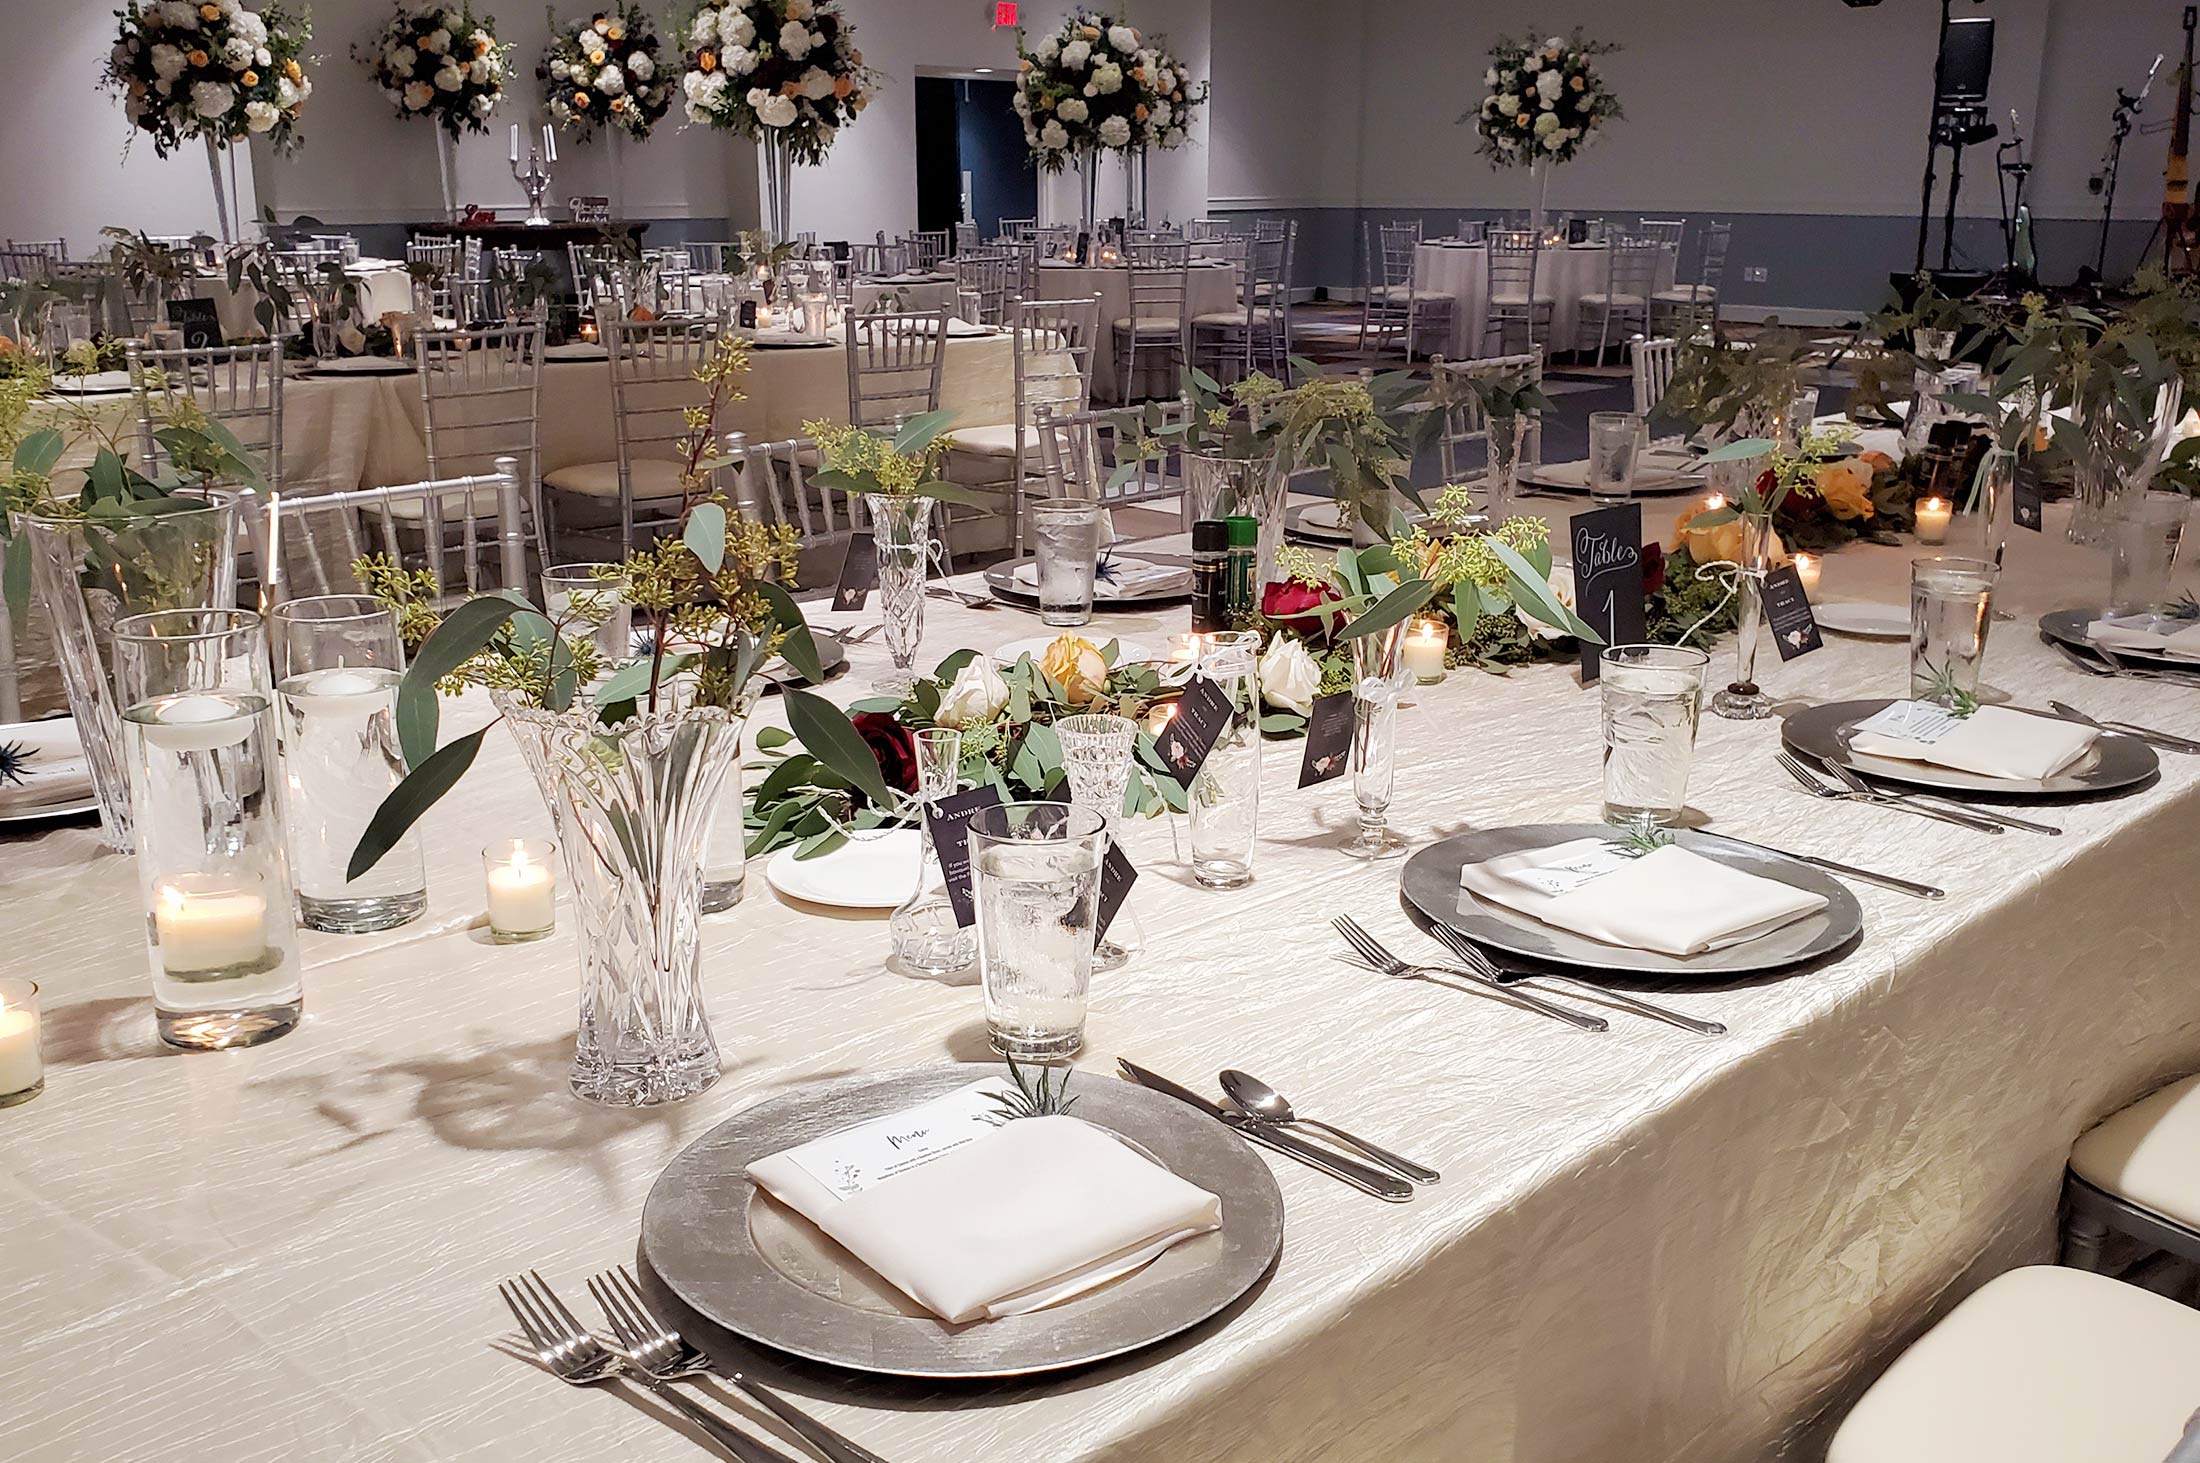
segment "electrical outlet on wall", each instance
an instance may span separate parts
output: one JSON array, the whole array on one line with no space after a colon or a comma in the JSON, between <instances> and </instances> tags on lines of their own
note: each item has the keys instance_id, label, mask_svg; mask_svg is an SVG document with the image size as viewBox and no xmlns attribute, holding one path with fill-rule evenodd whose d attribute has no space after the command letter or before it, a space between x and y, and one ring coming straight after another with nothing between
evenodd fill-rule
<instances>
[{"instance_id":1,"label":"electrical outlet on wall","mask_svg":"<svg viewBox=\"0 0 2200 1463\"><path fill-rule=\"evenodd\" d=\"M1768 282L1769 272L1767 266L1759 265L1744 266L1743 277L1745 283L1754 284L1763 284Z\"/></svg>"}]
</instances>

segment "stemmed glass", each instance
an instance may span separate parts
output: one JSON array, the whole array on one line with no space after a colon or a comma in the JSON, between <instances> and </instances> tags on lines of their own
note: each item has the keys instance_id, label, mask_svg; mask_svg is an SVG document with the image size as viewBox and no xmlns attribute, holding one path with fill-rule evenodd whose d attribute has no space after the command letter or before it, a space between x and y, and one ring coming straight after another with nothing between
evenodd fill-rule
<instances>
[{"instance_id":1,"label":"stemmed glass","mask_svg":"<svg viewBox=\"0 0 2200 1463\"><path fill-rule=\"evenodd\" d=\"M1355 637L1350 641L1353 658L1354 728L1351 755L1354 794L1360 810L1360 829L1355 839L1343 849L1350 857L1367 860L1394 858L1403 852L1406 841L1387 827L1387 813L1394 787L1396 718L1400 696L1411 679L1402 659L1403 621L1386 629Z\"/></svg>"},{"instance_id":2,"label":"stemmed glass","mask_svg":"<svg viewBox=\"0 0 2200 1463\"><path fill-rule=\"evenodd\" d=\"M893 912L890 922L894 953L906 969L936 978L954 974L968 967L975 956L975 933L958 923L941 861L933 847L928 816L941 800L958 790L961 734L959 729L932 727L913 732L918 778L916 796L922 807L919 824L921 850L917 884L907 900Z\"/></svg>"},{"instance_id":3,"label":"stemmed glass","mask_svg":"<svg viewBox=\"0 0 2200 1463\"><path fill-rule=\"evenodd\" d=\"M1063 718L1054 724L1074 805L1091 808L1102 817L1107 839L1112 840L1115 821L1121 813L1138 727L1134 721L1117 715L1085 714ZM1128 962L1133 950L1103 936L1095 945L1094 969L1110 971Z\"/></svg>"}]
</instances>

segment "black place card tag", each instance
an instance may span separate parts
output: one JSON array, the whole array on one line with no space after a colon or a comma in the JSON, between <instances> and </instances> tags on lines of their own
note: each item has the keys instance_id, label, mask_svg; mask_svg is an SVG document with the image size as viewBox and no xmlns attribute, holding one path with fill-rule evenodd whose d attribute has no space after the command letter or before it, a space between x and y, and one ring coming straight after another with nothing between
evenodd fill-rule
<instances>
[{"instance_id":1,"label":"black place card tag","mask_svg":"<svg viewBox=\"0 0 2200 1463\"><path fill-rule=\"evenodd\" d=\"M181 333L184 347L190 349L219 348L223 343L217 303L212 298L197 297L167 302L165 308L169 324Z\"/></svg>"},{"instance_id":2,"label":"black place card tag","mask_svg":"<svg viewBox=\"0 0 2200 1463\"><path fill-rule=\"evenodd\" d=\"M847 542L846 549L836 580L832 603L835 610L846 611L859 610L878 581L878 562L874 537L869 533L852 535Z\"/></svg>"},{"instance_id":3,"label":"black place card tag","mask_svg":"<svg viewBox=\"0 0 2200 1463\"><path fill-rule=\"evenodd\" d=\"M1099 892L1095 939L1102 939L1119 911L1137 875L1136 869L1119 844L1111 839L1100 873Z\"/></svg>"},{"instance_id":4,"label":"black place card tag","mask_svg":"<svg viewBox=\"0 0 2200 1463\"><path fill-rule=\"evenodd\" d=\"M938 858L959 928L969 928L975 920L969 843L966 833L969 821L979 809L1001 804L1000 789L988 783L944 797L928 811L927 822L933 848Z\"/></svg>"},{"instance_id":5,"label":"black place card tag","mask_svg":"<svg viewBox=\"0 0 2200 1463\"><path fill-rule=\"evenodd\" d=\"M1584 683L1597 680L1603 650L1606 646L1641 643L1646 637L1646 604L1641 557L1641 505L1627 503L1573 515L1569 520L1578 616L1603 637L1602 644L1581 642L1580 661Z\"/></svg>"},{"instance_id":6,"label":"black place card tag","mask_svg":"<svg viewBox=\"0 0 2200 1463\"><path fill-rule=\"evenodd\" d=\"M1355 722L1353 693L1348 690L1317 697L1312 703L1308 720L1298 786L1303 788L1331 780L1343 774L1349 764L1350 748Z\"/></svg>"},{"instance_id":7,"label":"black place card tag","mask_svg":"<svg viewBox=\"0 0 2200 1463\"><path fill-rule=\"evenodd\" d=\"M2038 467L2032 462L2022 462L2015 467L2012 480L2013 521L2019 526L2035 532L2042 530L2044 498L2043 484Z\"/></svg>"},{"instance_id":8,"label":"black place card tag","mask_svg":"<svg viewBox=\"0 0 2200 1463\"><path fill-rule=\"evenodd\" d=\"M1155 738L1157 750L1172 776L1185 788L1189 788L1216 742L1226 731L1234 714L1230 696L1207 677L1195 675L1187 684L1177 704L1177 713Z\"/></svg>"},{"instance_id":9,"label":"black place card tag","mask_svg":"<svg viewBox=\"0 0 2200 1463\"><path fill-rule=\"evenodd\" d=\"M1807 596L1795 567L1790 564L1769 571L1763 583L1763 601L1766 619L1771 628L1781 661L1787 661L1821 648L1822 642Z\"/></svg>"},{"instance_id":10,"label":"black place card tag","mask_svg":"<svg viewBox=\"0 0 2200 1463\"><path fill-rule=\"evenodd\" d=\"M745 329L753 329L757 327L759 302L753 298L746 298L740 301L737 309L736 322L739 327Z\"/></svg>"}]
</instances>

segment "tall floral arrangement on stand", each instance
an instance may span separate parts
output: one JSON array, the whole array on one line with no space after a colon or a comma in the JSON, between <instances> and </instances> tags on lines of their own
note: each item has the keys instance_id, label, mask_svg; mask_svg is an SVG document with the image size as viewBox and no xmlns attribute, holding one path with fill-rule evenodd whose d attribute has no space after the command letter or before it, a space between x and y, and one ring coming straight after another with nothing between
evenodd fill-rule
<instances>
[{"instance_id":1,"label":"tall floral arrangement on stand","mask_svg":"<svg viewBox=\"0 0 2200 1463\"><path fill-rule=\"evenodd\" d=\"M760 143L767 187L767 224L775 240L790 239L789 200L792 166L821 164L839 132L868 106L878 81L854 43L854 28L837 0L702 0L680 29L686 67L681 79L688 122L730 131Z\"/></svg>"},{"instance_id":2,"label":"tall floral arrangement on stand","mask_svg":"<svg viewBox=\"0 0 2200 1463\"><path fill-rule=\"evenodd\" d=\"M504 97L512 46L496 41L493 18L475 11L470 0L397 0L393 15L368 45L354 49L354 55L402 118L426 117L436 124L440 173L446 216L456 216L455 142L463 131L488 133L488 119Z\"/></svg>"},{"instance_id":3,"label":"tall floral arrangement on stand","mask_svg":"<svg viewBox=\"0 0 2200 1463\"><path fill-rule=\"evenodd\" d=\"M536 71L544 85L546 106L554 125L581 140L592 136L600 124L609 135L623 134L637 141L645 140L670 108L675 86L663 66L660 37L652 20L639 4L630 4L561 22L554 20L552 38Z\"/></svg>"},{"instance_id":4,"label":"tall floral arrangement on stand","mask_svg":"<svg viewBox=\"0 0 2200 1463\"><path fill-rule=\"evenodd\" d=\"M1129 164L1135 201L1130 214L1142 223L1147 222L1150 205L1149 159L1152 151L1173 151L1186 145L1193 111L1207 99L1206 84L1193 85L1185 66L1167 50L1162 37L1153 36L1148 46L1136 54L1129 77L1148 89L1152 96L1135 112L1133 157Z\"/></svg>"},{"instance_id":5,"label":"tall floral arrangement on stand","mask_svg":"<svg viewBox=\"0 0 2200 1463\"><path fill-rule=\"evenodd\" d=\"M194 138L204 141L212 171L223 240L231 238L234 177L225 190L219 152L253 135L265 136L280 151L299 146L298 120L313 87L305 72L304 47L311 34L310 14L271 3L256 13L237 0L132 0L118 15L117 35L101 83L122 96L129 123L150 135L157 155L165 157Z\"/></svg>"},{"instance_id":6,"label":"tall floral arrangement on stand","mask_svg":"<svg viewBox=\"0 0 2200 1463\"><path fill-rule=\"evenodd\" d=\"M1500 38L1490 51L1490 64L1483 76L1485 94L1479 106L1458 120L1477 127L1480 151L1496 168L1532 167L1536 180L1535 227L1541 231L1550 166L1571 160L1611 122L1624 114L1594 60L1619 49L1611 43L1588 40L1578 28L1568 36L1551 36L1543 40Z\"/></svg>"},{"instance_id":7,"label":"tall floral arrangement on stand","mask_svg":"<svg viewBox=\"0 0 2200 1463\"><path fill-rule=\"evenodd\" d=\"M1107 150L1132 155L1150 139L1150 124L1159 95L1155 89L1156 55L1136 29L1097 11L1078 11L1066 18L1059 28L1028 47L1022 30L1017 34L1020 66L1015 106L1036 166L1045 173L1059 173L1074 162L1081 175L1081 225L1089 232L1095 216L1099 153Z\"/></svg>"}]
</instances>

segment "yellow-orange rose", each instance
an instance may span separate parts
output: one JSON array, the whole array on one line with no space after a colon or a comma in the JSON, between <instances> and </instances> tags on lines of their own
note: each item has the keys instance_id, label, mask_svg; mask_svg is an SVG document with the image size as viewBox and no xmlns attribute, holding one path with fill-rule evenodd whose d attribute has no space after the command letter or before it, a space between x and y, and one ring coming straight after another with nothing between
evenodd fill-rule
<instances>
[{"instance_id":1,"label":"yellow-orange rose","mask_svg":"<svg viewBox=\"0 0 2200 1463\"><path fill-rule=\"evenodd\" d=\"M206 67L209 63L209 57L207 52L201 49L194 49L186 54L187 63L194 67Z\"/></svg>"},{"instance_id":2,"label":"yellow-orange rose","mask_svg":"<svg viewBox=\"0 0 2200 1463\"><path fill-rule=\"evenodd\" d=\"M613 112L624 112L626 105L626 98L621 96L612 98L609 104L610 108Z\"/></svg>"},{"instance_id":3,"label":"yellow-orange rose","mask_svg":"<svg viewBox=\"0 0 2200 1463\"><path fill-rule=\"evenodd\" d=\"M1668 550L1672 552L1684 547L1698 564L1716 561L1740 563L1743 544L1742 522L1738 516L1714 525L1697 526L1693 520L1711 510L1699 506L1682 515L1676 522L1674 539ZM1790 555L1776 533L1771 544L1770 561L1775 567L1790 562Z\"/></svg>"},{"instance_id":4,"label":"yellow-orange rose","mask_svg":"<svg viewBox=\"0 0 2200 1463\"><path fill-rule=\"evenodd\" d=\"M256 71L248 70L242 74L240 81L243 86L250 87L257 85L260 79Z\"/></svg>"},{"instance_id":5,"label":"yellow-orange rose","mask_svg":"<svg viewBox=\"0 0 2200 1463\"><path fill-rule=\"evenodd\" d=\"M710 72L717 67L717 59L714 53L708 50L699 52L697 63L699 70L706 73Z\"/></svg>"},{"instance_id":6,"label":"yellow-orange rose","mask_svg":"<svg viewBox=\"0 0 2200 1463\"><path fill-rule=\"evenodd\" d=\"M604 33L609 41L616 43L622 40L624 35L623 27L613 23Z\"/></svg>"},{"instance_id":7,"label":"yellow-orange rose","mask_svg":"<svg viewBox=\"0 0 2200 1463\"><path fill-rule=\"evenodd\" d=\"M844 100L852 93L854 86L853 78L847 75L842 75L835 79L834 90L836 98Z\"/></svg>"},{"instance_id":8,"label":"yellow-orange rose","mask_svg":"<svg viewBox=\"0 0 2200 1463\"><path fill-rule=\"evenodd\" d=\"M576 91L572 99L572 104L576 109L586 110L590 104L590 95L584 91Z\"/></svg>"},{"instance_id":9,"label":"yellow-orange rose","mask_svg":"<svg viewBox=\"0 0 2200 1463\"><path fill-rule=\"evenodd\" d=\"M1039 660L1039 668L1063 689L1066 701L1073 706L1086 706L1103 690L1109 670L1096 646L1074 634L1064 634L1049 644Z\"/></svg>"},{"instance_id":10,"label":"yellow-orange rose","mask_svg":"<svg viewBox=\"0 0 2200 1463\"><path fill-rule=\"evenodd\" d=\"M222 13L219 5L212 3L201 4L199 13L203 20L212 21L220 19Z\"/></svg>"},{"instance_id":11,"label":"yellow-orange rose","mask_svg":"<svg viewBox=\"0 0 2200 1463\"><path fill-rule=\"evenodd\" d=\"M1856 459L1845 459L1817 467L1815 474L1816 489L1831 516L1844 521L1874 517L1875 509L1871 497L1872 471L1868 465Z\"/></svg>"}]
</instances>

